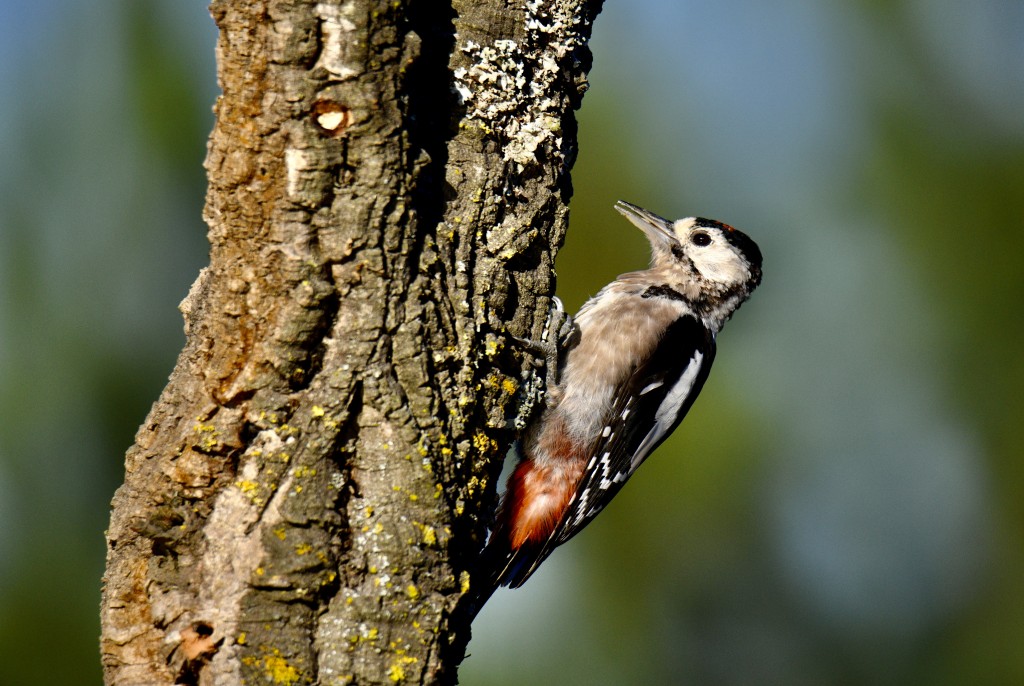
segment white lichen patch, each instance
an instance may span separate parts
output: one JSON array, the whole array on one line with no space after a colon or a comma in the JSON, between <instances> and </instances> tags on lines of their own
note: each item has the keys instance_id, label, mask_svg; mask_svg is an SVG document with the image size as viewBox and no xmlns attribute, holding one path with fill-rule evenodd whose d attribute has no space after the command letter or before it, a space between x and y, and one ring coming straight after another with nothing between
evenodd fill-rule
<instances>
[{"instance_id":1,"label":"white lichen patch","mask_svg":"<svg viewBox=\"0 0 1024 686\"><path fill-rule=\"evenodd\" d=\"M322 50L316 65L322 67L335 78L342 80L353 77L359 73L359 69L348 64L347 46L353 42L349 34L357 28L350 16L356 11L353 1L340 6L326 3L321 3L316 6L316 14L321 19L322 41Z\"/></svg>"},{"instance_id":2,"label":"white lichen patch","mask_svg":"<svg viewBox=\"0 0 1024 686\"><path fill-rule=\"evenodd\" d=\"M311 152L295 148L285 149L285 159L287 186L287 193L290 199L297 202L303 198L306 188L306 180L309 173L319 170L319 157Z\"/></svg>"},{"instance_id":3,"label":"white lichen patch","mask_svg":"<svg viewBox=\"0 0 1024 686\"><path fill-rule=\"evenodd\" d=\"M550 6L542 0L533 0L526 5L526 37L524 41L496 40L492 46L482 46L470 40L459 48L471 59L471 65L454 70L454 89L467 109L466 120L486 131L498 133L504 145L504 158L524 168L538 162L539 151L546 151L549 158L563 160L561 122L564 106L561 88L557 82L560 71L559 60L583 45L584 22L571 8L556 4Z\"/></svg>"}]
</instances>

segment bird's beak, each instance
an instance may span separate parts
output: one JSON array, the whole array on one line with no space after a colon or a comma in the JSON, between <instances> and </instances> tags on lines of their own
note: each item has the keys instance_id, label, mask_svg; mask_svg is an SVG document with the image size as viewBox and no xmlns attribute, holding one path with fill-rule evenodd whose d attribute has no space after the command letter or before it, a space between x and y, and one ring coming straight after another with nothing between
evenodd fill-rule
<instances>
[{"instance_id":1,"label":"bird's beak","mask_svg":"<svg viewBox=\"0 0 1024 686\"><path fill-rule=\"evenodd\" d=\"M668 250L679 241L674 231L672 222L633 204L621 200L616 203L615 208L631 222L645 233L654 248Z\"/></svg>"}]
</instances>

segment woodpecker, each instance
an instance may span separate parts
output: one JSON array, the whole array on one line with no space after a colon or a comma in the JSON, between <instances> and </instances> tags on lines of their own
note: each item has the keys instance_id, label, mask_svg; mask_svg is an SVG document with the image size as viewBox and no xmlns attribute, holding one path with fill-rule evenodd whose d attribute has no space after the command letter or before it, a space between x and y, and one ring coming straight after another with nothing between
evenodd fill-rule
<instances>
[{"instance_id":1,"label":"woodpecker","mask_svg":"<svg viewBox=\"0 0 1024 686\"><path fill-rule=\"evenodd\" d=\"M621 200L614 207L647 236L652 251L649 269L623 274L584 304L557 345L556 375L549 374L548 403L537 421L527 428L521 447L523 457L509 478L482 561L485 578L476 603L477 611L497 586L520 587L556 547L568 541L598 515L643 462L681 422L706 381L716 352L716 334L760 283L762 258L759 248L747 235L721 222L695 217L671 221Z\"/></svg>"}]
</instances>

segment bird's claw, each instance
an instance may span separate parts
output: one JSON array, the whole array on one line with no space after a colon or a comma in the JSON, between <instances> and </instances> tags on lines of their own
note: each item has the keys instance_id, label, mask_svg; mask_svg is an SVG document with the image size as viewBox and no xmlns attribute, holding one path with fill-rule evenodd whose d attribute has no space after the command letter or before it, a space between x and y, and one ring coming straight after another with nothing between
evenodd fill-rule
<instances>
[{"instance_id":1,"label":"bird's claw","mask_svg":"<svg viewBox=\"0 0 1024 686\"><path fill-rule=\"evenodd\" d=\"M552 391L557 387L564 355L571 346L571 339L577 330L571 316L566 313L563 305L559 298L553 297L548 319L541 340L536 340L512 336L514 341L537 358L534 363L538 368L542 363L545 367L545 385L550 399Z\"/></svg>"}]
</instances>

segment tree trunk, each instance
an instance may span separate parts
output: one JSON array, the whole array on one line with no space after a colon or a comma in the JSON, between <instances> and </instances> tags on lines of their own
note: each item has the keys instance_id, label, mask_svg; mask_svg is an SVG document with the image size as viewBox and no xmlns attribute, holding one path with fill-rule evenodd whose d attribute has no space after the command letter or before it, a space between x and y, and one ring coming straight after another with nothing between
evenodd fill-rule
<instances>
[{"instance_id":1,"label":"tree trunk","mask_svg":"<svg viewBox=\"0 0 1024 686\"><path fill-rule=\"evenodd\" d=\"M367 0L216 0L210 8L220 30L217 54L221 88L207 160L210 260L182 304L188 341L166 387L127 453L125 482L114 497L102 609L102 650L107 684L298 684L451 683L465 651L470 619L459 609L474 581L474 564L496 501L496 481L506 449L540 397L540 375L508 336L542 336L554 286L553 261L564 235L576 138L573 110L580 104L590 60L586 42L601 0L466 0L444 3Z\"/></svg>"}]
</instances>

